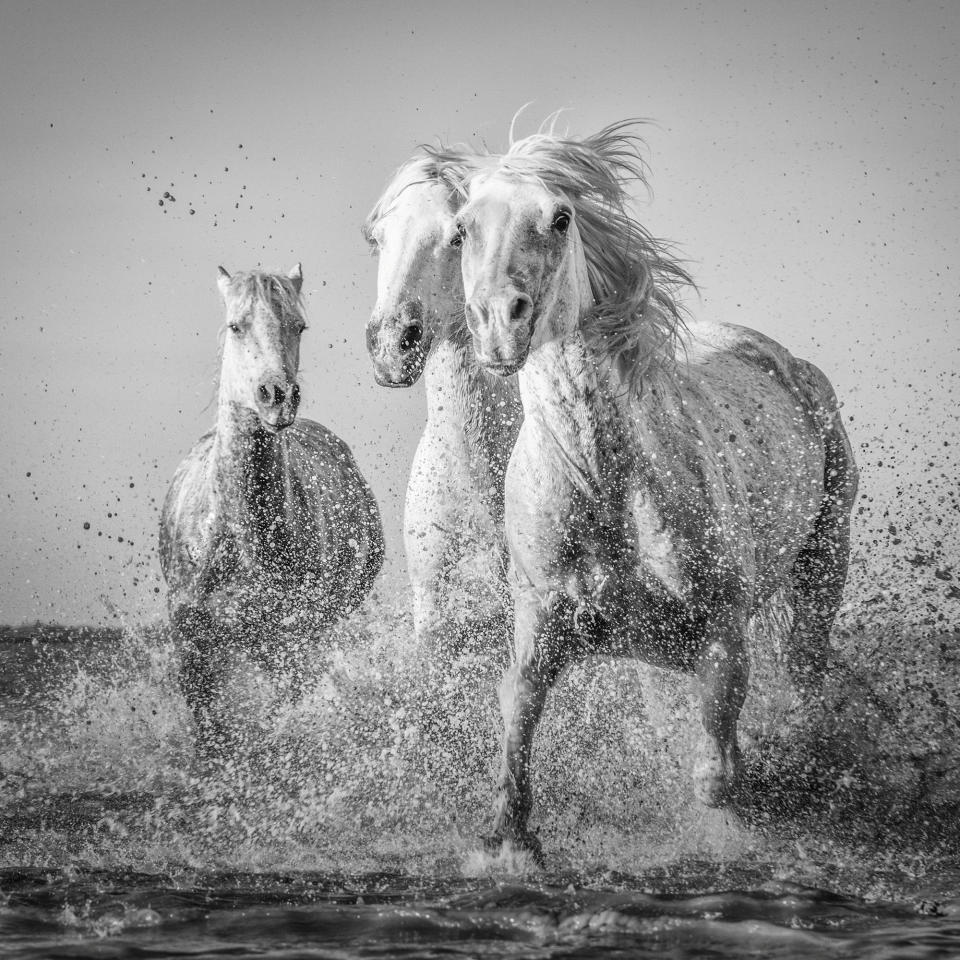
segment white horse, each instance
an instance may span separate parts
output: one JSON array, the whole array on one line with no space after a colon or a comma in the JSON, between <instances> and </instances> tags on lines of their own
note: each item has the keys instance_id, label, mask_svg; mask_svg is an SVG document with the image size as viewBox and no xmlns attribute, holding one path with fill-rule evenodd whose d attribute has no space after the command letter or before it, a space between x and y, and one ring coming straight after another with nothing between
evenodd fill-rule
<instances>
[{"instance_id":1,"label":"white horse","mask_svg":"<svg viewBox=\"0 0 960 960\"><path fill-rule=\"evenodd\" d=\"M349 612L367 595L383 561L383 539L378 507L346 444L322 425L296 416L301 392L297 383L301 335L306 325L300 296L302 277L299 264L288 276L256 272L228 274L221 266L218 281L226 311L216 426L199 440L177 469L164 503L160 531L160 562L167 582L171 623L183 646L181 685L197 722L198 744L203 752L217 751L229 737L216 708L231 661L246 650L270 670L281 672L295 651L282 638L317 632Z\"/></svg>"},{"instance_id":2,"label":"white horse","mask_svg":"<svg viewBox=\"0 0 960 960\"><path fill-rule=\"evenodd\" d=\"M378 256L378 296L367 327L367 341L377 382L388 387L410 387L424 374L427 400L427 422L412 463L404 509L404 539L418 640L424 650L455 650L456 622L463 619L463 595L455 596L467 568L486 567L494 594L486 606L495 611L494 620L506 628L509 597L503 572L506 556L503 534L503 489L506 466L523 416L516 381L490 376L477 365L463 315L463 295L455 215L462 198L455 184L476 158L467 153L445 152L443 162L426 153L409 160L395 175L365 222L365 235Z\"/></svg>"},{"instance_id":3,"label":"white horse","mask_svg":"<svg viewBox=\"0 0 960 960\"><path fill-rule=\"evenodd\" d=\"M693 673L700 680L705 736L695 769L695 791L709 805L729 803L737 783L739 760L736 725L747 687L746 630L753 613L783 584L793 592L794 618L787 656L792 675L807 695L817 691L824 667L829 631L842 596L849 548L849 519L858 477L831 385L819 370L753 329L725 324L683 324L675 296L690 278L630 214L625 184L644 170L628 124L617 124L584 141L537 135L515 142L493 170L482 170L469 182L469 201L458 213L467 317L479 363L501 376L518 372L525 419L506 474L506 530L515 572L515 658L500 689L505 728L494 840L538 848L527 827L531 801L529 766L532 742L548 691L568 665L590 655L626 656Z\"/></svg>"}]
</instances>

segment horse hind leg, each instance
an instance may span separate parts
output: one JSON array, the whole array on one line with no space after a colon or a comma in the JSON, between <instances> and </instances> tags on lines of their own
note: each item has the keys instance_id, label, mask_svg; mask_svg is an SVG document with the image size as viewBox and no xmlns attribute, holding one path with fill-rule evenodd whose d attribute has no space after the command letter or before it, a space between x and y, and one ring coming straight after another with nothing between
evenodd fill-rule
<instances>
[{"instance_id":1,"label":"horse hind leg","mask_svg":"<svg viewBox=\"0 0 960 960\"><path fill-rule=\"evenodd\" d=\"M840 606L847 573L850 548L850 512L856 495L857 475L850 448L845 436L840 432L828 439L827 446L825 494L811 534L798 554L792 570L793 605L794 617L785 655L789 675L806 701L819 697L827 662L830 631Z\"/></svg>"},{"instance_id":2,"label":"horse hind leg","mask_svg":"<svg viewBox=\"0 0 960 960\"><path fill-rule=\"evenodd\" d=\"M727 608L714 616L705 638L705 644L695 668L701 699L704 736L694 770L694 790L697 798L707 806L718 807L727 805L735 794L740 773L740 753L737 735L737 725L741 708L746 697L749 669L745 646L747 613L739 608Z\"/></svg>"}]
</instances>

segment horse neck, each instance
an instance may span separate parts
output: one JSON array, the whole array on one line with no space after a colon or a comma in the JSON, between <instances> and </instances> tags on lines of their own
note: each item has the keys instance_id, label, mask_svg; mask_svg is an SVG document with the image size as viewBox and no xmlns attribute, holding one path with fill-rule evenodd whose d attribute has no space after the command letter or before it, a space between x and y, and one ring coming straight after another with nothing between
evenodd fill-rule
<instances>
[{"instance_id":1,"label":"horse neck","mask_svg":"<svg viewBox=\"0 0 960 960\"><path fill-rule=\"evenodd\" d=\"M450 429L464 436L472 458L479 461L498 475L502 476L519 427L521 409L516 382L495 378L484 373L477 363L470 338L450 335L434 341L425 369L425 379L429 421L443 429Z\"/></svg>"},{"instance_id":2,"label":"horse neck","mask_svg":"<svg viewBox=\"0 0 960 960\"><path fill-rule=\"evenodd\" d=\"M589 464L589 474L596 476L599 472L600 449L613 441L622 417L608 384L600 375L597 364L578 329L562 338L545 343L532 353L519 376L525 419L534 418L546 427L567 454L576 456Z\"/></svg>"},{"instance_id":3,"label":"horse neck","mask_svg":"<svg viewBox=\"0 0 960 960\"><path fill-rule=\"evenodd\" d=\"M217 512L241 547L241 552L248 552L256 561L265 562L285 554L290 536L288 521L289 493L286 442L280 434L272 434L263 429L254 413L221 393L211 459L211 478Z\"/></svg>"},{"instance_id":4,"label":"horse neck","mask_svg":"<svg viewBox=\"0 0 960 960\"><path fill-rule=\"evenodd\" d=\"M588 346L580 325L583 317L592 306L586 274L586 267L581 258L576 258L568 276L545 309L541 319L546 336L543 341L535 345L518 376L525 420L531 420L548 433L548 444L566 468L575 472L578 486L598 493L622 474L625 455L630 448L627 425L632 405L612 365L605 362Z\"/></svg>"}]
</instances>

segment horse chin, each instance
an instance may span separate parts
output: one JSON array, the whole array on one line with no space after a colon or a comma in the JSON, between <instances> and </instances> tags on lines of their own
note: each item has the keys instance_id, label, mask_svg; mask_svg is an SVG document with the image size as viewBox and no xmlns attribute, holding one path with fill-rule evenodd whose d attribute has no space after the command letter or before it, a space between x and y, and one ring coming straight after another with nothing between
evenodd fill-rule
<instances>
[{"instance_id":1,"label":"horse chin","mask_svg":"<svg viewBox=\"0 0 960 960\"><path fill-rule=\"evenodd\" d=\"M283 431L292 426L296 419L295 416L285 420L279 420L275 423L271 423L260 418L259 425L260 429L273 436L279 435Z\"/></svg>"},{"instance_id":2,"label":"horse chin","mask_svg":"<svg viewBox=\"0 0 960 960\"><path fill-rule=\"evenodd\" d=\"M376 381L378 386L394 389L399 389L403 387L412 387L420 378L419 373L411 375L404 373L397 379L385 375L375 370L372 378Z\"/></svg>"},{"instance_id":3,"label":"horse chin","mask_svg":"<svg viewBox=\"0 0 960 960\"><path fill-rule=\"evenodd\" d=\"M374 379L378 385L390 388L408 388L414 385L419 379L423 371L424 361L415 361L411 363L405 363L398 372L390 371L388 372L374 366Z\"/></svg>"},{"instance_id":4,"label":"horse chin","mask_svg":"<svg viewBox=\"0 0 960 960\"><path fill-rule=\"evenodd\" d=\"M478 362L484 370L499 377L505 378L517 373L522 368L526 361L529 351L529 347L516 357L504 360L498 360L492 361L477 357Z\"/></svg>"}]
</instances>

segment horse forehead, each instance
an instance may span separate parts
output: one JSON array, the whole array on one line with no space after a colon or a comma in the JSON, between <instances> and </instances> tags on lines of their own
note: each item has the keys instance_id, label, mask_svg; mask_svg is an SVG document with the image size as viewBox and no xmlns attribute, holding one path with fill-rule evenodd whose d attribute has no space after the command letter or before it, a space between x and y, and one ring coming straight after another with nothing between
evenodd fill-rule
<instances>
[{"instance_id":1,"label":"horse forehead","mask_svg":"<svg viewBox=\"0 0 960 960\"><path fill-rule=\"evenodd\" d=\"M398 230L410 233L423 233L432 232L442 228L443 224L452 220L453 215L448 206L444 189L435 182L426 182L411 185L400 193L381 218L381 226L385 231Z\"/></svg>"},{"instance_id":2,"label":"horse forehead","mask_svg":"<svg viewBox=\"0 0 960 960\"><path fill-rule=\"evenodd\" d=\"M546 188L536 180L495 173L481 179L470 192L470 208L475 215L484 219L503 221L527 218L540 216L556 202Z\"/></svg>"},{"instance_id":3,"label":"horse forehead","mask_svg":"<svg viewBox=\"0 0 960 960\"><path fill-rule=\"evenodd\" d=\"M292 328L299 317L295 312L285 310L259 297L238 298L228 305L228 310L232 316L238 316L246 318L252 329L261 335L265 335L269 338L278 336L288 328Z\"/></svg>"}]
</instances>

